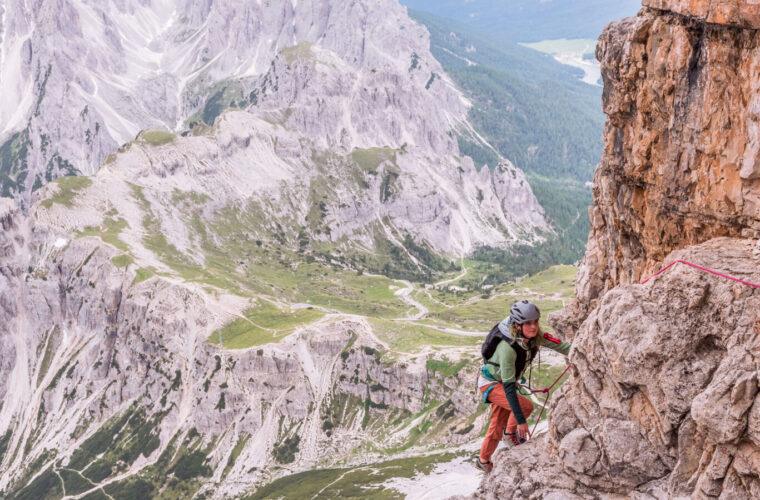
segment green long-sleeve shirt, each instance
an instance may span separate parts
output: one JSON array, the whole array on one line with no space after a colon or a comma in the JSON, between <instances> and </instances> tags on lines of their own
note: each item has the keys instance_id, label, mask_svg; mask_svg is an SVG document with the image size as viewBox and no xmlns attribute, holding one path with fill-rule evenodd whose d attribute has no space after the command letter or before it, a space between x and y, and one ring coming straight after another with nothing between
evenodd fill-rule
<instances>
[{"instance_id":1,"label":"green long-sleeve shirt","mask_svg":"<svg viewBox=\"0 0 760 500\"><path fill-rule=\"evenodd\" d=\"M522 373L515 373L517 355L515 349L522 349L516 342L513 349L507 341L501 341L489 361L499 366L491 364L486 365L488 371L495 380L501 380L503 383L516 382L518 378L522 376ZM562 342L559 344L546 340L540 335L530 342L536 342L539 346L543 346L551 349L564 355L568 355L571 348L571 343L567 342ZM526 360L525 367L527 367L531 362L529 353L526 353Z\"/></svg>"}]
</instances>

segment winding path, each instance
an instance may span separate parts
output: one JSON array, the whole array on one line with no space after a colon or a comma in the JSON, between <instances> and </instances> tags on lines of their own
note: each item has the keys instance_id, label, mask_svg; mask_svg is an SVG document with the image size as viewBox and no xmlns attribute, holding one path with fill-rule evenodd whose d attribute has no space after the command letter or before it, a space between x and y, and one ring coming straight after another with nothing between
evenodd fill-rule
<instances>
[{"instance_id":1,"label":"winding path","mask_svg":"<svg viewBox=\"0 0 760 500\"><path fill-rule=\"evenodd\" d=\"M403 301L414 308L418 309L418 313L413 315L407 314L407 318L397 318L396 321L418 320L428 314L429 310L423 305L412 298L411 293L415 291L414 285L408 281L404 280L395 280L398 282L402 283L407 287L398 290L393 294L399 297Z\"/></svg>"}]
</instances>

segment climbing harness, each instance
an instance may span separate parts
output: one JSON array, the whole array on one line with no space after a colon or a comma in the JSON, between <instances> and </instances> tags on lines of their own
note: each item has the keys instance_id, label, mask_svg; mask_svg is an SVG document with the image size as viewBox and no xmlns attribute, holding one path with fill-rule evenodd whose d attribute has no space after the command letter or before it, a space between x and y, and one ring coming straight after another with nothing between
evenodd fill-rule
<instances>
[{"instance_id":1,"label":"climbing harness","mask_svg":"<svg viewBox=\"0 0 760 500\"><path fill-rule=\"evenodd\" d=\"M487 360L491 357L495 351L497 346L502 340L507 342L514 349L517 340L505 335L501 329L495 327L488 335L481 350L484 358ZM495 382L491 385L482 393L482 403L488 403L488 396L491 391L496 385L496 383L502 383L501 379L497 379L493 377L488 369L488 365L499 366L498 364L491 361L486 361L480 371L480 375L487 380ZM517 357L515 367L516 373L521 373L524 369L528 353L523 349L515 349ZM540 352L536 346L529 349L531 363L535 356L536 352ZM540 355L539 357L539 365L540 363ZM532 364L531 366L531 374L532 372Z\"/></svg>"},{"instance_id":2,"label":"climbing harness","mask_svg":"<svg viewBox=\"0 0 760 500\"><path fill-rule=\"evenodd\" d=\"M529 436L532 436L543 414L551 396L550 391L568 371L572 364L568 364L564 371L560 374L548 388L542 389L532 389L532 363L534 355L532 353L527 385L523 376L521 382L518 386L518 392L524 396L543 393L546 393L539 416L534 425L533 430L529 432ZM490 392L502 380L497 380L493 378L487 368L488 361L482 368L480 372L483 377L494 382L482 394L482 403L488 403L488 396ZM554 343L561 343L560 340L544 332L544 339ZM541 362L540 353L540 349L535 349L538 356L538 368L540 371Z\"/></svg>"},{"instance_id":3,"label":"climbing harness","mask_svg":"<svg viewBox=\"0 0 760 500\"><path fill-rule=\"evenodd\" d=\"M659 271L653 275L641 282L642 285L646 283L651 279L657 276L665 271L677 263L681 263L698 269L712 274L720 277L725 278L750 286L757 288L760 288L760 284L756 284L715 271L695 264L684 260L676 260Z\"/></svg>"},{"instance_id":4,"label":"climbing harness","mask_svg":"<svg viewBox=\"0 0 760 500\"><path fill-rule=\"evenodd\" d=\"M528 384L521 384L518 392L524 395L529 395L545 393L546 396L542 404L541 410L532 430L529 434L529 437L533 435L542 417L551 395L550 391L568 371L573 364L568 364L564 371L560 374L548 388L540 389L534 389ZM488 394L493 387L495 387L498 382L496 382L483 393L483 403L487 402L487 398Z\"/></svg>"},{"instance_id":5,"label":"climbing harness","mask_svg":"<svg viewBox=\"0 0 760 500\"><path fill-rule=\"evenodd\" d=\"M485 364L481 369L481 375L488 380L494 381L482 394L482 400L483 404L488 403L488 396L492 389L493 390L496 385L502 381L497 380L491 376Z\"/></svg>"}]
</instances>

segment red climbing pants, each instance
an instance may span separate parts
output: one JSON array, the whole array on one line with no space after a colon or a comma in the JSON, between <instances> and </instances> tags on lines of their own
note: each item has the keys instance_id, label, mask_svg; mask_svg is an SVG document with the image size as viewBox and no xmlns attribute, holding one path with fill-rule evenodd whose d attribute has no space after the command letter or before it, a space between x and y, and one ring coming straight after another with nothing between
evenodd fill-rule
<instances>
[{"instance_id":1,"label":"red climbing pants","mask_svg":"<svg viewBox=\"0 0 760 500\"><path fill-rule=\"evenodd\" d=\"M492 408L490 420L490 425L481 448L480 459L483 462L488 462L491 456L496 449L500 440L502 439L505 426L507 433L515 433L517 426L517 421L512 413L503 388L502 383L496 383L488 395L488 400L491 404ZM518 394L518 400L524 416L527 419L533 410L533 405L530 400ZM480 387L481 393L488 389L489 386Z\"/></svg>"}]
</instances>

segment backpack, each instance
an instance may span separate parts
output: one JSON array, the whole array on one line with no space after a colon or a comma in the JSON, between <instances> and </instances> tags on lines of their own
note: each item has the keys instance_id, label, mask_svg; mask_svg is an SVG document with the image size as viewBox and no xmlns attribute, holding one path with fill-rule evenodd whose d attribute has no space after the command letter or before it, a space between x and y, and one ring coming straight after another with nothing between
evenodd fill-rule
<instances>
[{"instance_id":1,"label":"backpack","mask_svg":"<svg viewBox=\"0 0 760 500\"><path fill-rule=\"evenodd\" d=\"M493 355L499 343L503 340L511 343L512 339L503 334L499 328L497 323L488 334L482 345L481 350L482 357L484 358L484 364L495 364L488 361Z\"/></svg>"},{"instance_id":2,"label":"backpack","mask_svg":"<svg viewBox=\"0 0 760 500\"><path fill-rule=\"evenodd\" d=\"M506 341L515 350L517 357L515 364L516 374L521 374L524 369L527 359L527 353L522 349L516 349L514 343L514 339L505 335L500 329L498 324L492 328L487 336L481 348L481 353L483 357L483 363L497 366L499 364L489 361L495 352L498 345L502 340ZM530 361L532 362L539 350L538 346L532 345L529 350L530 352ZM556 342L557 339L551 338L551 341Z\"/></svg>"}]
</instances>

